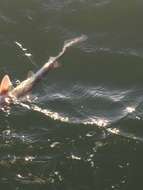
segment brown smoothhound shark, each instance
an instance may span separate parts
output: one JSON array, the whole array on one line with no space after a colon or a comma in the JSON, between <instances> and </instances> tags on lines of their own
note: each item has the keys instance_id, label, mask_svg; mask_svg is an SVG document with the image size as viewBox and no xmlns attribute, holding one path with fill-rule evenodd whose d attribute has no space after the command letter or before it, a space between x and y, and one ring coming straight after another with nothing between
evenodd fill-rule
<instances>
[{"instance_id":1,"label":"brown smoothhound shark","mask_svg":"<svg viewBox=\"0 0 143 190\"><path fill-rule=\"evenodd\" d=\"M85 41L87 37L84 35L81 36L76 38L75 38L67 42L63 47L61 51L57 56L49 58L48 62L45 63L42 68L32 75L25 80L20 83L20 84L13 88L10 87L12 87L12 83L9 76L7 75L4 76L0 85L0 107L11 104L12 103L16 100L30 92L37 82L38 82L51 70L55 68L59 67L58 59L63 55L68 48L80 42Z\"/></svg>"}]
</instances>

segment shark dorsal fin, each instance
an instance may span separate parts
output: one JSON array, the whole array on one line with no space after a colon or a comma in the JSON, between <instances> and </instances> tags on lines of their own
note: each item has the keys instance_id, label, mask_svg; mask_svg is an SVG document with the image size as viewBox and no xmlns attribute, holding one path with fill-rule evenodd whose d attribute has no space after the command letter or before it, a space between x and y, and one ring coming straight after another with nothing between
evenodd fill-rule
<instances>
[{"instance_id":1,"label":"shark dorsal fin","mask_svg":"<svg viewBox=\"0 0 143 190\"><path fill-rule=\"evenodd\" d=\"M29 78L33 76L34 74L34 72L30 70L28 73L27 78Z\"/></svg>"},{"instance_id":2,"label":"shark dorsal fin","mask_svg":"<svg viewBox=\"0 0 143 190\"><path fill-rule=\"evenodd\" d=\"M0 86L0 94L6 94L9 90L12 85L11 81L8 75L5 75L2 80Z\"/></svg>"}]
</instances>

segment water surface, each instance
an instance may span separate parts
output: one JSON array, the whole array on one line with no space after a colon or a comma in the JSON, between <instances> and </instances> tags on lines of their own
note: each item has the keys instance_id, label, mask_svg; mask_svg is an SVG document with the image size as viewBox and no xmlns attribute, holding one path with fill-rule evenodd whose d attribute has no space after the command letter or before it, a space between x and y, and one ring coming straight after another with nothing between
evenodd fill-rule
<instances>
[{"instance_id":1,"label":"water surface","mask_svg":"<svg viewBox=\"0 0 143 190\"><path fill-rule=\"evenodd\" d=\"M66 40L85 34L89 40L71 48L59 61L64 65L60 68L49 73L42 82L35 87L30 95L30 101L22 102L17 105L14 105L6 111L1 111L0 116L0 185L1 189L28 190L91 190L95 189L100 190L127 190L142 189L142 167L143 153L142 148L143 144L143 88L142 84L143 80L143 33L142 14L143 3L139 0L113 0L27 0L23 1L13 0L0 0L0 73L1 79L6 72L10 75L14 84L26 78L29 70L36 71L48 60L49 56L53 56L57 55Z\"/></svg>"}]
</instances>

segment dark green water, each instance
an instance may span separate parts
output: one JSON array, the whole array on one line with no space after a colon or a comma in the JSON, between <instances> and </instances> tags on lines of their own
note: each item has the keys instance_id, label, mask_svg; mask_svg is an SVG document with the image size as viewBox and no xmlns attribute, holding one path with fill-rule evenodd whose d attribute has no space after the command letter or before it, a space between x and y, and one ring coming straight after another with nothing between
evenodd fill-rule
<instances>
[{"instance_id":1,"label":"dark green water","mask_svg":"<svg viewBox=\"0 0 143 190\"><path fill-rule=\"evenodd\" d=\"M17 79L21 81L26 78L29 70L37 70L48 60L49 56L57 55L65 41L74 37L84 34L88 36L88 40L70 49L60 61L63 67L53 71L47 75L45 79L39 83L30 96L33 100L24 102L24 104L12 106L8 111L0 113L0 190L113 190L139 190L143 188L142 178L143 164L143 55L143 24L142 20L143 14L143 2L139 0L20 0L0 0L0 77L7 73L11 76L13 83L16 84Z\"/></svg>"}]
</instances>

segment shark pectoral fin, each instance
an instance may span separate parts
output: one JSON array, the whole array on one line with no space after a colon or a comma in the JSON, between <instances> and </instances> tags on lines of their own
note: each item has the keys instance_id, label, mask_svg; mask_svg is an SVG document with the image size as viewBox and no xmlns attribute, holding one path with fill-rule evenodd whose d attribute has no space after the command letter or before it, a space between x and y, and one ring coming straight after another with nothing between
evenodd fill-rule
<instances>
[{"instance_id":1,"label":"shark pectoral fin","mask_svg":"<svg viewBox=\"0 0 143 190\"><path fill-rule=\"evenodd\" d=\"M0 86L0 94L6 94L10 89L12 85L11 81L8 75L5 75L2 80Z\"/></svg>"}]
</instances>

